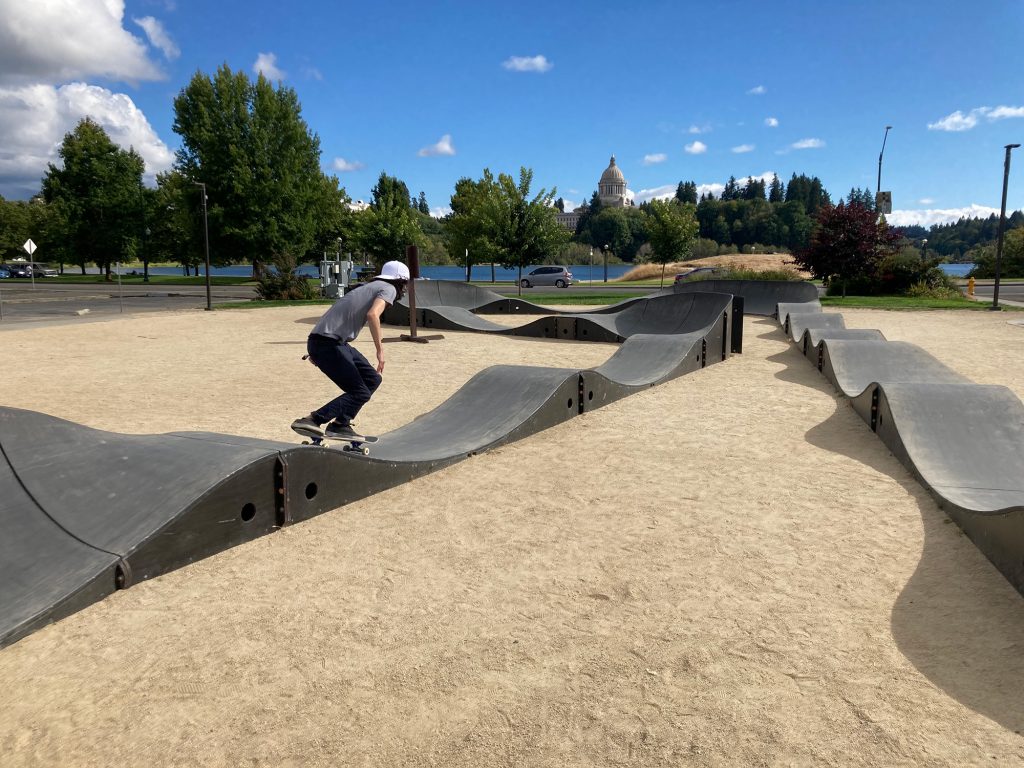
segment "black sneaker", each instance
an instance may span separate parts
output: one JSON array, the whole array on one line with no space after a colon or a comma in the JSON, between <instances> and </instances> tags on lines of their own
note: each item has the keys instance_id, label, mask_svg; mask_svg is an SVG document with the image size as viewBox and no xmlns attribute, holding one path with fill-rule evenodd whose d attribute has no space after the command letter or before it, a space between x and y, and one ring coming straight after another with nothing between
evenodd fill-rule
<instances>
[{"instance_id":1,"label":"black sneaker","mask_svg":"<svg viewBox=\"0 0 1024 768\"><path fill-rule=\"evenodd\" d=\"M290 427L299 434L308 437L313 437L318 438L323 436L324 432L320 425L309 416L295 420Z\"/></svg>"},{"instance_id":2,"label":"black sneaker","mask_svg":"<svg viewBox=\"0 0 1024 768\"><path fill-rule=\"evenodd\" d=\"M337 439L352 439L357 440L363 436L353 429L353 425L349 424L344 424L334 421L327 425L324 431L324 436Z\"/></svg>"}]
</instances>

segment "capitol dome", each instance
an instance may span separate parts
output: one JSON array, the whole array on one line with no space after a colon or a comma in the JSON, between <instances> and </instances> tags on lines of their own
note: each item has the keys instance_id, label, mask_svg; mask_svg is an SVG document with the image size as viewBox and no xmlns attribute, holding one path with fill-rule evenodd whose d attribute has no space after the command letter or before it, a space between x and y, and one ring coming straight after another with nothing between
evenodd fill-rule
<instances>
[{"instance_id":1,"label":"capitol dome","mask_svg":"<svg viewBox=\"0 0 1024 768\"><path fill-rule=\"evenodd\" d=\"M601 176L598 187L599 197L603 205L611 207L622 207L627 205L627 197L626 193L627 183L621 171L616 165L615 156L611 155L610 163Z\"/></svg>"}]
</instances>

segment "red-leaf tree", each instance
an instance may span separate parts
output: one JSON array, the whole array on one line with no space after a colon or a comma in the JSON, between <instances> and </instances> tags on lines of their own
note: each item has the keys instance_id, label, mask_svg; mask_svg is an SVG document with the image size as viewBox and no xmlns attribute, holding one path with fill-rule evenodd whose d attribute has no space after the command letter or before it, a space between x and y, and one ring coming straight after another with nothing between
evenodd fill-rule
<instances>
[{"instance_id":1,"label":"red-leaf tree","mask_svg":"<svg viewBox=\"0 0 1024 768\"><path fill-rule=\"evenodd\" d=\"M844 295L846 282L853 279L869 279L874 277L879 260L894 252L900 238L874 211L857 203L847 204L841 201L838 205L821 207L815 218L815 226L809 246L794 253L795 262L815 277L824 281L826 285L833 281L841 281Z\"/></svg>"}]
</instances>

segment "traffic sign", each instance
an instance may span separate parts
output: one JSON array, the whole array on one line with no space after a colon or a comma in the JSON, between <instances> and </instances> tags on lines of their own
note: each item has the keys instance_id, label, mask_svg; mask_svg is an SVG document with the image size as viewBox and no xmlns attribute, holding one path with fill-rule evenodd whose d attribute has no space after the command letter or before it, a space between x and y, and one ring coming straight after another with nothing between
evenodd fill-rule
<instances>
[{"instance_id":1,"label":"traffic sign","mask_svg":"<svg viewBox=\"0 0 1024 768\"><path fill-rule=\"evenodd\" d=\"M23 245L24 250L31 256L37 248L36 244L35 244L30 237Z\"/></svg>"}]
</instances>

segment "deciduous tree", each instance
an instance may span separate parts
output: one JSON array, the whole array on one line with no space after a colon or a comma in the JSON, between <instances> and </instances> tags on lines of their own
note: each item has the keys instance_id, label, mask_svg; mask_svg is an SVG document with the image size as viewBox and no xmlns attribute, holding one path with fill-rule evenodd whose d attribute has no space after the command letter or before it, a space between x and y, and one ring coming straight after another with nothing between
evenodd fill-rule
<instances>
[{"instance_id":1,"label":"deciduous tree","mask_svg":"<svg viewBox=\"0 0 1024 768\"><path fill-rule=\"evenodd\" d=\"M84 269L86 263L93 262L109 275L111 264L134 256L140 234L143 211L143 193L142 176L145 169L144 161L134 149L124 150L113 143L100 125L86 117L64 138L59 152L63 167L50 164L43 180L43 195L47 204L53 205L65 223L72 261Z\"/></svg>"},{"instance_id":2,"label":"deciduous tree","mask_svg":"<svg viewBox=\"0 0 1024 768\"><path fill-rule=\"evenodd\" d=\"M681 260L687 255L697 234L698 226L693 205L673 201L666 201L654 199L646 208L647 230L652 252L652 260L662 265L661 281L664 286L665 268L668 263Z\"/></svg>"},{"instance_id":3,"label":"deciduous tree","mask_svg":"<svg viewBox=\"0 0 1024 768\"><path fill-rule=\"evenodd\" d=\"M825 206L819 211L815 221L815 227L809 246L794 253L795 262L814 276L828 283L839 280L843 288L844 297L847 282L852 279L869 278L874 274L876 266L881 259L893 253L900 238L887 224L878 221L874 212L856 204L847 205L842 202L835 206Z\"/></svg>"}]
</instances>

